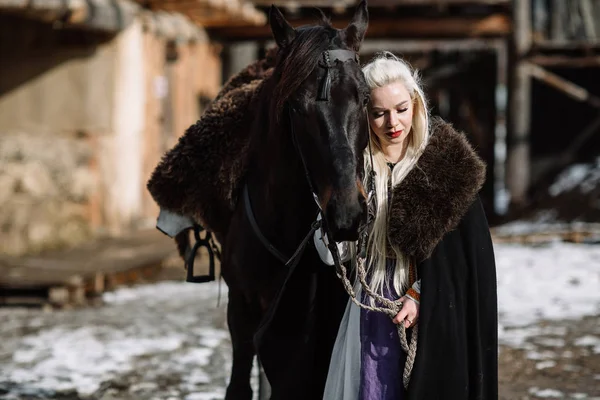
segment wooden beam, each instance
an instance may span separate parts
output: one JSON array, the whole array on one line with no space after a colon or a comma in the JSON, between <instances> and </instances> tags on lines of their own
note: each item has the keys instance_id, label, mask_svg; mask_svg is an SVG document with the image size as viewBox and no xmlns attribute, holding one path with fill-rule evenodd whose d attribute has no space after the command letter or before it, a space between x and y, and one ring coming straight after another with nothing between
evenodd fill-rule
<instances>
[{"instance_id":1,"label":"wooden beam","mask_svg":"<svg viewBox=\"0 0 600 400\"><path fill-rule=\"evenodd\" d=\"M31 18L48 22L59 22L66 27L74 27L113 33L121 30L131 22L135 13L139 7L135 3L121 2L113 2L109 0L73 0L66 2L62 0L0 0L0 9L9 12Z\"/></svg>"},{"instance_id":2,"label":"wooden beam","mask_svg":"<svg viewBox=\"0 0 600 400\"><path fill-rule=\"evenodd\" d=\"M445 38L454 37L460 38L475 37L499 37L508 35L512 31L510 17L504 14L495 14L484 17L462 17L428 18L419 17L411 18L393 18L379 19L370 23L367 33L367 38L428 38L441 37ZM209 32L224 39L239 40L264 40L272 37L269 25L249 26L227 27L210 29ZM290 19L289 22L296 27L315 23L315 19ZM332 22L335 28L344 28L350 23L349 19L343 19Z\"/></svg>"},{"instance_id":3,"label":"wooden beam","mask_svg":"<svg viewBox=\"0 0 600 400\"><path fill-rule=\"evenodd\" d=\"M528 58L528 61L534 64L547 67L556 67L579 68L600 67L600 56L572 57L561 55L535 55Z\"/></svg>"},{"instance_id":4,"label":"wooden beam","mask_svg":"<svg viewBox=\"0 0 600 400\"><path fill-rule=\"evenodd\" d=\"M533 42L532 47L535 50L561 51L568 50L579 50L583 51L598 50L600 49L600 40L580 41L582 40L541 40Z\"/></svg>"},{"instance_id":5,"label":"wooden beam","mask_svg":"<svg viewBox=\"0 0 600 400\"><path fill-rule=\"evenodd\" d=\"M262 12L254 8L252 4L240 2L239 0L187 0L175 1L155 0L151 3L151 8L155 10L162 10L170 12L175 12L183 14L194 20L194 22L205 27L240 26L245 26L262 25L267 22L266 15Z\"/></svg>"},{"instance_id":6,"label":"wooden beam","mask_svg":"<svg viewBox=\"0 0 600 400\"><path fill-rule=\"evenodd\" d=\"M534 64L530 64L529 69L531 76L562 92L575 100L586 103L596 108L600 108L600 97L597 96L591 93L586 89L543 68Z\"/></svg>"},{"instance_id":7,"label":"wooden beam","mask_svg":"<svg viewBox=\"0 0 600 400\"><path fill-rule=\"evenodd\" d=\"M444 39L404 40L400 41L396 40L384 40L386 39L377 40L366 38L361 47L361 53L373 53L385 50L393 52L410 53L425 53L433 51L448 52L453 51L466 51L489 50L497 49L503 41L502 39L469 38L467 39Z\"/></svg>"}]
</instances>

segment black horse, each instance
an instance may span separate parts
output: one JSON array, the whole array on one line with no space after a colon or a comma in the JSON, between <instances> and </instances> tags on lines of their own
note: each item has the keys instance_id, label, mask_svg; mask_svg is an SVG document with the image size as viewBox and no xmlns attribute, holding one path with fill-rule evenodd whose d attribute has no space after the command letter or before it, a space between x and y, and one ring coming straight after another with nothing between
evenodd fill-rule
<instances>
[{"instance_id":1,"label":"black horse","mask_svg":"<svg viewBox=\"0 0 600 400\"><path fill-rule=\"evenodd\" d=\"M319 24L293 29L275 6L270 9L271 30L279 48L275 58L272 53L232 79L198 122L191 126L157 166L148 184L148 189L161 208L161 215L178 215L164 226L159 216L158 228L172 236L194 219L213 232L222 246L221 272L229 288L228 322L233 348L232 376L225 397L229 400L249 400L252 396L250 377L254 355L258 355L271 388L272 399L321 399L332 348L347 297L333 267L324 265L311 241L313 232L321 224L335 241L356 241L366 218L366 196L363 187L363 152L368 143L368 126L366 113L369 91L359 65L357 54L368 24L367 6L364 0L357 8L349 25L343 30L334 29L324 16ZM178 244L187 244L187 231L177 234ZM192 271L193 250L187 254L188 274Z\"/></svg>"},{"instance_id":2,"label":"black horse","mask_svg":"<svg viewBox=\"0 0 600 400\"><path fill-rule=\"evenodd\" d=\"M368 25L367 5L364 0L357 8L349 25L344 29L334 29L324 17L320 24L293 29L274 5L270 11L270 25L279 50L273 73L264 83L258 96L258 109L252 111L250 152L245 192L234 213L227 233L219 235L223 248L222 273L229 289L228 321L233 347L233 369L225 399L245 400L253 398L249 380L254 356L257 352L271 387L272 399L321 399L332 347L347 298L333 268L321 262L314 246L307 246L290 265L285 265L309 233L321 209L325 227L336 241L355 241L366 218L366 200L363 185L363 152L368 142L366 107L369 91L359 65L357 53Z\"/></svg>"}]
</instances>

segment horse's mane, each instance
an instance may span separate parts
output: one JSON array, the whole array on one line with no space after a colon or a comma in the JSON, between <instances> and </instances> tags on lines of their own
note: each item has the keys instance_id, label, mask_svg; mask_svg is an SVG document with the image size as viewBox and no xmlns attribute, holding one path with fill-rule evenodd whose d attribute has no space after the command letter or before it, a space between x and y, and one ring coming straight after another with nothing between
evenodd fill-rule
<instances>
[{"instance_id":1,"label":"horse's mane","mask_svg":"<svg viewBox=\"0 0 600 400\"><path fill-rule=\"evenodd\" d=\"M320 21L320 25L296 28L297 36L287 48L281 50L272 77L275 81L274 92L267 94L271 96L271 110L276 116L280 115L285 103L292 94L296 91L312 72L317 64L322 53L327 50L331 43L331 39L337 35L337 31L326 21Z\"/></svg>"}]
</instances>

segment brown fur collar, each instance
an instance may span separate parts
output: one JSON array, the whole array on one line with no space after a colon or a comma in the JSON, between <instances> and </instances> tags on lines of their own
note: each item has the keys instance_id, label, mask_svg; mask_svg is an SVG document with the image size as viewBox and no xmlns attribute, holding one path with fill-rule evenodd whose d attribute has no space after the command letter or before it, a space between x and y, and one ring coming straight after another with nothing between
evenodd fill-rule
<instances>
[{"instance_id":1,"label":"brown fur collar","mask_svg":"<svg viewBox=\"0 0 600 400\"><path fill-rule=\"evenodd\" d=\"M400 184L393 188L391 204L391 210L388 229L390 243L420 261L429 257L436 245L446 233L454 229L475 199L485 180L485 165L472 148L464 135L456 131L451 125L436 118L432 123L432 135L428 144L417 165Z\"/></svg>"}]
</instances>

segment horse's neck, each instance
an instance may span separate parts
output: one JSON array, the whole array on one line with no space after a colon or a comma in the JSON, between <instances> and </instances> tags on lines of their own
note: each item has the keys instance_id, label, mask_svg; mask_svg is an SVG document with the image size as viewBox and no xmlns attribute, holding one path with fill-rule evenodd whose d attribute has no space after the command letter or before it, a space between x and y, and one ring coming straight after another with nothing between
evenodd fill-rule
<instances>
[{"instance_id":1,"label":"horse's neck","mask_svg":"<svg viewBox=\"0 0 600 400\"><path fill-rule=\"evenodd\" d=\"M276 146L267 146L273 154L255 154L257 161L255 168L248 180L253 210L261 228L265 230L265 235L274 241L274 244L290 249L290 246L295 247L301 239L308 231L317 214L317 208L309 188L302 164L291 142L290 132L286 130L279 133L281 137Z\"/></svg>"}]
</instances>

